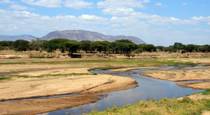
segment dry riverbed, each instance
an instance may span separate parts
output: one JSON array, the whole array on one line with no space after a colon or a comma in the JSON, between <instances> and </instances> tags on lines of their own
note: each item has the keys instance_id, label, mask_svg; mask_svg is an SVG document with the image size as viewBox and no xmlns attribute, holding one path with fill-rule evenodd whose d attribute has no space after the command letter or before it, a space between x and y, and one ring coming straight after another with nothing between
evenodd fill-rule
<instances>
[{"instance_id":1,"label":"dry riverbed","mask_svg":"<svg viewBox=\"0 0 210 115\"><path fill-rule=\"evenodd\" d=\"M8 68L7 67L9 79L0 80L0 93L1 91L0 100L0 114L34 114L46 112L68 107L71 107L96 101L99 99L99 95L105 92L113 91L118 90L130 88L136 86L136 82L132 79L127 77L123 77L110 75L94 75L87 70L90 68L67 68L66 66L62 67L61 66L55 67L44 68L40 64L41 70L36 64L35 68L31 67L23 69L17 71L15 66ZM71 94L78 94L80 95L67 96L69 95L59 97L60 94ZM43 97L41 98L33 98L35 97Z\"/></svg>"},{"instance_id":2,"label":"dry riverbed","mask_svg":"<svg viewBox=\"0 0 210 115\"><path fill-rule=\"evenodd\" d=\"M210 67L206 67L202 68L184 68L172 70L153 70L144 72L144 75L159 79L166 80L174 81L175 82L180 85L197 89L210 89Z\"/></svg>"}]
</instances>

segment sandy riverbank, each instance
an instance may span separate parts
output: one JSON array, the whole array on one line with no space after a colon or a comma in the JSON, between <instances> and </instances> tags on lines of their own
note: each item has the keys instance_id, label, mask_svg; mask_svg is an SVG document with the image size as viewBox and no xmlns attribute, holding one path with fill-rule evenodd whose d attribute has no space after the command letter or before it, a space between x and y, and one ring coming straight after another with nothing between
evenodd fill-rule
<instances>
[{"instance_id":1,"label":"sandy riverbank","mask_svg":"<svg viewBox=\"0 0 210 115\"><path fill-rule=\"evenodd\" d=\"M66 76L58 78L53 77L33 78L14 78L16 79L1 82L0 87L1 96L0 94L0 100L5 100L19 98L24 98L40 96L53 95L69 93L80 93L87 92L92 93L105 91L109 91L121 89L126 88L134 84L135 84L135 80L131 79L132 78L123 77L108 75L80 75L76 76L72 75L74 76Z\"/></svg>"},{"instance_id":2,"label":"sandy riverbank","mask_svg":"<svg viewBox=\"0 0 210 115\"><path fill-rule=\"evenodd\" d=\"M175 82L180 85L197 89L209 89L210 87L210 67L205 67L207 68L197 68L185 69L185 68L173 70L153 70L144 72L144 75L159 79L166 80L174 81Z\"/></svg>"},{"instance_id":3,"label":"sandy riverbank","mask_svg":"<svg viewBox=\"0 0 210 115\"><path fill-rule=\"evenodd\" d=\"M123 77L110 75L95 75L91 74L88 70L90 68L67 68L66 66L62 67L56 67L42 68L40 64L41 69L36 66L35 65L35 69L31 67L31 68L22 69L21 71L17 72L11 72L12 71L16 70L17 67L9 68L11 73L9 73L10 79L0 80L0 93L1 91L0 100L0 114L34 114L46 112L55 110L63 108L71 107L96 101L99 99L99 95L102 93L135 87L137 85L135 80L127 77ZM53 96L63 94L68 94L71 93L77 93L81 95L70 96L46 98L38 99L32 97L40 97Z\"/></svg>"}]
</instances>

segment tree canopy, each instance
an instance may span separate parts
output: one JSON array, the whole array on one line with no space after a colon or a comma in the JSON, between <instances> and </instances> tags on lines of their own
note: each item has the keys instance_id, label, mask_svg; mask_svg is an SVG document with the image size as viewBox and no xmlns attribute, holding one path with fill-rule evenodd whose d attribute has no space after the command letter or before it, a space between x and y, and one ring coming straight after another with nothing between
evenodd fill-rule
<instances>
[{"instance_id":1,"label":"tree canopy","mask_svg":"<svg viewBox=\"0 0 210 115\"><path fill-rule=\"evenodd\" d=\"M70 40L62 38L57 38L59 39L45 40L40 40L38 39L30 41L23 40L9 41L0 41L0 50L4 50L11 49L18 51L23 51L32 50L41 51L46 50L44 51L52 52L56 50L60 50L62 52L69 52L69 54L75 53L78 52L83 51L87 53L97 53L95 52L111 54L109 53L118 54L123 54L129 56L133 52L137 53L146 52L154 52L158 51L171 52L179 52L183 53L188 52L210 52L210 45L201 45L187 44L187 45L180 43L173 43L175 44L167 47L163 46L155 46L151 44L136 44L129 40L124 39L111 42L105 41L80 41Z\"/></svg>"}]
</instances>

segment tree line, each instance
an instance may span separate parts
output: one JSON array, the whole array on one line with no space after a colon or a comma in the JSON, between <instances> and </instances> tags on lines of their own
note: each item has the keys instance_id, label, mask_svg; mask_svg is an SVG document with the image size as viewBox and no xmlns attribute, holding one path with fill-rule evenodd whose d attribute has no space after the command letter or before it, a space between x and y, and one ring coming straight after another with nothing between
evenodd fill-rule
<instances>
[{"instance_id":1,"label":"tree line","mask_svg":"<svg viewBox=\"0 0 210 115\"><path fill-rule=\"evenodd\" d=\"M18 51L30 51L34 50L39 51L43 51L52 52L56 50L60 50L62 52L69 52L70 54L75 53L82 51L86 52L87 53L96 53L96 52L108 54L121 54L130 55L131 53L152 52L160 51L169 52L178 52L182 53L189 52L210 52L210 45L198 45L190 44L186 45L181 43L175 43L174 45L168 46L155 46L151 44L136 44L129 40L124 39L120 40L117 40L113 42L105 41L89 41L87 40L83 41L79 41L64 39L41 40L38 39L36 40L29 41L25 40L7 41L0 41L0 50L6 50L10 49Z\"/></svg>"}]
</instances>

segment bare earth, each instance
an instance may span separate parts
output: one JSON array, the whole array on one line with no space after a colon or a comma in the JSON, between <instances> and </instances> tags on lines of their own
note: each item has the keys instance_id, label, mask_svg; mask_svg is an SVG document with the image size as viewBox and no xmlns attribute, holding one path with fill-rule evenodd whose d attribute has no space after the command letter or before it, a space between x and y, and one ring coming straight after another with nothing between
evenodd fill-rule
<instances>
[{"instance_id":1,"label":"bare earth","mask_svg":"<svg viewBox=\"0 0 210 115\"><path fill-rule=\"evenodd\" d=\"M126 87L135 84L135 82L133 79L125 77L114 76L110 75L86 75L82 76L72 76L56 78L55 77L41 78L19 78L3 82L1 82L0 87L0 93L1 91L0 100L14 99L17 98L25 98L30 97L41 96L52 95L69 93L94 92L99 92L103 91L120 89L122 87Z\"/></svg>"},{"instance_id":2,"label":"bare earth","mask_svg":"<svg viewBox=\"0 0 210 115\"><path fill-rule=\"evenodd\" d=\"M88 68L70 68L65 65L64 66L58 65L60 66L49 66L49 67L41 65L31 66L30 65L28 69L26 66L20 67L20 70L17 66L5 65L9 68L5 68L10 76L13 77L8 80L0 80L0 93L1 91L0 100L0 115L5 114L34 114L46 112L68 107L70 107L93 102L98 100L101 93L118 90L130 88L136 86L136 82L132 79L127 77L114 76L110 75L91 75L88 70ZM60 94L71 94L69 93L80 94L75 96L69 95L60 98ZM55 96L57 95L58 97L47 98L49 97ZM3 72L3 66L0 68ZM33 97L44 97L42 98L35 98Z\"/></svg>"},{"instance_id":3,"label":"bare earth","mask_svg":"<svg viewBox=\"0 0 210 115\"><path fill-rule=\"evenodd\" d=\"M0 114L3 115L34 115L38 113L43 113L55 110L77 106L83 104L85 104L97 101L100 98L96 95L90 94L86 95L72 96L67 97L63 97L47 99L30 99L24 100L10 101L0 102Z\"/></svg>"},{"instance_id":4,"label":"bare earth","mask_svg":"<svg viewBox=\"0 0 210 115\"><path fill-rule=\"evenodd\" d=\"M148 71L144 73L147 77L148 76L159 79L168 80L173 81L180 85L182 85L193 88L200 89L209 89L210 87L210 68L208 67L209 68L195 69L188 69L170 70L160 70Z\"/></svg>"}]
</instances>

